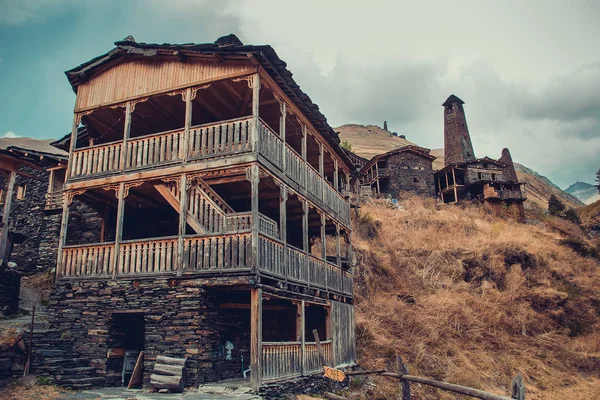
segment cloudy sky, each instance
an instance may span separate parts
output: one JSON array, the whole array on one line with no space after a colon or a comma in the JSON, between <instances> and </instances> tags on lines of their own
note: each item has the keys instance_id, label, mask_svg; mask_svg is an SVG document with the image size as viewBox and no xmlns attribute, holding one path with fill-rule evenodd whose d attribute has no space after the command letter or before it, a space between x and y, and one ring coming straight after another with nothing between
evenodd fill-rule
<instances>
[{"instance_id":1,"label":"cloudy sky","mask_svg":"<svg viewBox=\"0 0 600 400\"><path fill-rule=\"evenodd\" d=\"M113 42L132 34L138 42L200 43L214 41L217 37L233 32L246 44L271 44L293 72L298 83L321 108L332 126L350 123L382 125L386 119L390 129L425 147L437 148L443 146L442 103L452 92L463 99L477 156L499 157L502 146L510 148L514 159L547 176L563 188L576 181L594 182L594 173L600 165L600 3L595 0L523 0L487 1L483 0L401 1L304 0L295 2L278 0L146 0L130 1L0 0L0 134L56 139L70 130L75 97L63 72L113 48Z\"/></svg>"}]
</instances>

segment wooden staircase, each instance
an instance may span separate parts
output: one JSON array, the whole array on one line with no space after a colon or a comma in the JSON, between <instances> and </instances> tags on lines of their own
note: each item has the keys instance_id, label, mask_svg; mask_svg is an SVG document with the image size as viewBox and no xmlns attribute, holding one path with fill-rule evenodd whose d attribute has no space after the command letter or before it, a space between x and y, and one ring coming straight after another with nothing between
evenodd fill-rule
<instances>
[{"instance_id":1,"label":"wooden staircase","mask_svg":"<svg viewBox=\"0 0 600 400\"><path fill-rule=\"evenodd\" d=\"M208 234L221 233L228 230L228 215L236 212L207 184L203 181L197 178L188 192L188 205L187 222L197 234ZM180 209L180 190L177 184L169 182L170 183L155 184L154 187L178 213Z\"/></svg>"}]
</instances>

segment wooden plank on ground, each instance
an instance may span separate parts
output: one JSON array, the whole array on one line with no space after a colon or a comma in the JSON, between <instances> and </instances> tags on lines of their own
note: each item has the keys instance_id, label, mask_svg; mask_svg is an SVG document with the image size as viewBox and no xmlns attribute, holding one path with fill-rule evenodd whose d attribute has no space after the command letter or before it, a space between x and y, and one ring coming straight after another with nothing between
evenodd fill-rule
<instances>
[{"instance_id":1,"label":"wooden plank on ground","mask_svg":"<svg viewBox=\"0 0 600 400\"><path fill-rule=\"evenodd\" d=\"M145 352L141 351L138 356L133 372L128 385L128 389L131 389L142 384L143 370L143 361L144 353Z\"/></svg>"}]
</instances>

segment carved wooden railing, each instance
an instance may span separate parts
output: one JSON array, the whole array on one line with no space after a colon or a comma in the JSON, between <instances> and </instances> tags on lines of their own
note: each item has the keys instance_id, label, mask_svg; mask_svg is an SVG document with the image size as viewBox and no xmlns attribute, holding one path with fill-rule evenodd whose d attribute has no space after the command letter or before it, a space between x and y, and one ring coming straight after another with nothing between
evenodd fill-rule
<instances>
[{"instance_id":1,"label":"carved wooden railing","mask_svg":"<svg viewBox=\"0 0 600 400\"><path fill-rule=\"evenodd\" d=\"M304 373L305 375L324 371L315 342L306 342L304 348L304 355L303 355L301 342L262 342L262 378L266 381L284 378L288 378L300 376ZM333 366L332 340L321 341L321 346L325 359L325 363L329 366Z\"/></svg>"},{"instance_id":2,"label":"carved wooden railing","mask_svg":"<svg viewBox=\"0 0 600 400\"><path fill-rule=\"evenodd\" d=\"M324 183L324 181L319 174L311 165L307 164L307 188L308 192L318 199L322 199L322 186Z\"/></svg>"},{"instance_id":3,"label":"carved wooden railing","mask_svg":"<svg viewBox=\"0 0 600 400\"><path fill-rule=\"evenodd\" d=\"M97 244L81 245L67 246L63 247L62 262L58 276L71 277L98 276L103 277L112 276L114 263L113 257L114 251L114 243L101 243Z\"/></svg>"},{"instance_id":4,"label":"carved wooden railing","mask_svg":"<svg viewBox=\"0 0 600 400\"><path fill-rule=\"evenodd\" d=\"M251 151L252 149L252 131L251 126L252 117L244 117L211 124L200 125L190 128L190 133L188 139L188 158L193 159L208 158Z\"/></svg>"},{"instance_id":5,"label":"carved wooden railing","mask_svg":"<svg viewBox=\"0 0 600 400\"><path fill-rule=\"evenodd\" d=\"M46 194L45 209L46 210L55 210L63 208L62 207L64 190L56 190L54 191Z\"/></svg>"},{"instance_id":6,"label":"carved wooden railing","mask_svg":"<svg viewBox=\"0 0 600 400\"><path fill-rule=\"evenodd\" d=\"M187 236L184 240L184 257L187 267L186 271L190 272L241 269L249 269L252 265L252 244L250 232L217 235L202 236Z\"/></svg>"},{"instance_id":7,"label":"carved wooden railing","mask_svg":"<svg viewBox=\"0 0 600 400\"><path fill-rule=\"evenodd\" d=\"M181 129L153 134L133 139L127 140L127 149L125 167L127 169L136 169L171 163L182 159L183 138L185 129Z\"/></svg>"},{"instance_id":8,"label":"carved wooden railing","mask_svg":"<svg viewBox=\"0 0 600 400\"><path fill-rule=\"evenodd\" d=\"M225 222L226 226L225 228L227 233L249 230L252 228L252 212L241 212L239 213L227 214Z\"/></svg>"},{"instance_id":9,"label":"carved wooden railing","mask_svg":"<svg viewBox=\"0 0 600 400\"><path fill-rule=\"evenodd\" d=\"M173 272L177 270L178 262L178 237L168 237L157 239L146 239L126 241L121 242L119 252L119 260L116 275L155 274Z\"/></svg>"},{"instance_id":10,"label":"carved wooden railing","mask_svg":"<svg viewBox=\"0 0 600 400\"><path fill-rule=\"evenodd\" d=\"M278 226L276 222L270 218L260 213L258 215L258 224L259 224L258 228L259 232L271 237L278 239L279 237L279 233Z\"/></svg>"},{"instance_id":11,"label":"carved wooden railing","mask_svg":"<svg viewBox=\"0 0 600 400\"><path fill-rule=\"evenodd\" d=\"M122 149L122 142L115 142L107 144L99 145L76 150L75 149L69 162L70 174L70 178L76 178L116 172L120 170L120 164Z\"/></svg>"},{"instance_id":12,"label":"carved wooden railing","mask_svg":"<svg viewBox=\"0 0 600 400\"><path fill-rule=\"evenodd\" d=\"M302 160L301 156L296 153L292 148L286 145L285 153L286 159L285 170L286 174L302 187L306 187L305 182L307 164Z\"/></svg>"},{"instance_id":13,"label":"carved wooden railing","mask_svg":"<svg viewBox=\"0 0 600 400\"><path fill-rule=\"evenodd\" d=\"M305 363L305 373L311 373L323 371L323 366L320 360L319 354L317 348L316 342L305 342L305 355L306 359ZM332 340L327 340L325 341L321 341L321 345L326 365L331 367L333 364Z\"/></svg>"},{"instance_id":14,"label":"carved wooden railing","mask_svg":"<svg viewBox=\"0 0 600 400\"><path fill-rule=\"evenodd\" d=\"M352 274L336 265L318 258L292 246L286 245L281 241L261 234L259 237L259 269L268 274L276 276L282 279L286 279L322 289L335 291L346 294L352 294Z\"/></svg>"},{"instance_id":15,"label":"carved wooden railing","mask_svg":"<svg viewBox=\"0 0 600 400\"><path fill-rule=\"evenodd\" d=\"M264 380L272 380L287 377L293 377L302 375L302 366L303 362L301 342L262 342L262 376Z\"/></svg>"},{"instance_id":16,"label":"carved wooden railing","mask_svg":"<svg viewBox=\"0 0 600 400\"><path fill-rule=\"evenodd\" d=\"M280 277L285 277L284 262L283 263L284 253L284 244L278 240L260 234L259 239L259 268L267 271Z\"/></svg>"},{"instance_id":17,"label":"carved wooden railing","mask_svg":"<svg viewBox=\"0 0 600 400\"><path fill-rule=\"evenodd\" d=\"M281 169L283 165L282 142L276 133L272 131L265 122L259 119L259 125L258 129L259 133L258 141L259 153L274 164L277 168Z\"/></svg>"}]
</instances>

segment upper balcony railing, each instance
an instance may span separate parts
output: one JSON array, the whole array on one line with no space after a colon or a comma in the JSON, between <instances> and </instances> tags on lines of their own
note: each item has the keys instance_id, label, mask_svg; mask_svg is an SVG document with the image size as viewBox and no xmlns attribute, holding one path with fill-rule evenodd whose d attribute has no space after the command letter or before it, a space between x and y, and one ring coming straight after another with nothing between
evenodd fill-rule
<instances>
[{"instance_id":1,"label":"upper balcony railing","mask_svg":"<svg viewBox=\"0 0 600 400\"><path fill-rule=\"evenodd\" d=\"M123 142L114 142L75 150L72 155L70 165L70 179L83 179L180 163L190 160L207 159L248 153L252 151L253 126L251 116L221 122L201 125L191 127L186 141L184 128L131 139L126 142L126 151L123 151ZM288 145L284 145L278 135L263 121L259 119L258 134L258 152L293 181L306 190L311 196L325 204L337 218L348 226L350 222L350 209L347 200L309 164Z\"/></svg>"}]
</instances>

